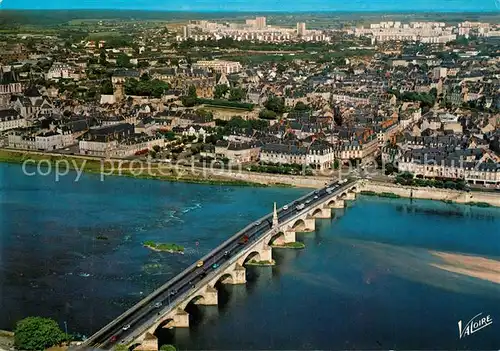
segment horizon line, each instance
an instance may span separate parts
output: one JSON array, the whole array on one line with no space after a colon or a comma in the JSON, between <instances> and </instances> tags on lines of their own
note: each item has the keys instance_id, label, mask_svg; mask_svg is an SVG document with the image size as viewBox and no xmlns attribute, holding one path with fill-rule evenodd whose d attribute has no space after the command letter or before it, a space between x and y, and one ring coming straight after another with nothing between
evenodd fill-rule
<instances>
[{"instance_id":1,"label":"horizon line","mask_svg":"<svg viewBox=\"0 0 500 351\"><path fill-rule=\"evenodd\" d=\"M150 12L165 12L188 13L192 12L217 13L302 13L307 13L311 14L318 13L372 13L399 14L412 14L416 13L445 14L455 14L459 13L468 14L479 14L490 13L500 16L500 11L492 9L478 10L462 10L458 9L454 10L374 10L376 9L369 10L365 9L355 10L338 10L330 9L310 11L308 10L241 10L233 9L235 10L203 9L150 9L128 8L51 8L47 9L35 8L0 8L0 14L4 11L127 11Z\"/></svg>"}]
</instances>

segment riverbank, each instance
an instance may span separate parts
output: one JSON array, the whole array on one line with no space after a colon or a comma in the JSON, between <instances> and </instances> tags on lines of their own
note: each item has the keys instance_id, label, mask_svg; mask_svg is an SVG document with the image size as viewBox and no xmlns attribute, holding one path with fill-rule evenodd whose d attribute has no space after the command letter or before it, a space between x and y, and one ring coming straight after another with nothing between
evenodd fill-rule
<instances>
[{"instance_id":1,"label":"riverbank","mask_svg":"<svg viewBox=\"0 0 500 351\"><path fill-rule=\"evenodd\" d=\"M14 346L14 333L9 331L1 330L0 331L0 351L4 351L11 350Z\"/></svg>"},{"instance_id":2,"label":"riverbank","mask_svg":"<svg viewBox=\"0 0 500 351\"><path fill-rule=\"evenodd\" d=\"M283 187L320 188L331 179L323 177L271 174L250 172L242 170L227 170L207 167L206 168L150 162L135 160L111 159L104 159L97 157L82 155L73 155L9 149L0 149L0 162L16 164L22 164L29 159L32 166L42 161L41 167L60 167L62 172L67 169L75 171L101 175L101 179L107 176L123 176L136 178L161 180L179 182L215 185L227 185L261 187Z\"/></svg>"},{"instance_id":3,"label":"riverbank","mask_svg":"<svg viewBox=\"0 0 500 351\"><path fill-rule=\"evenodd\" d=\"M361 192L370 196L377 196L399 198L397 197L407 198L432 200L441 201L447 203L454 203L480 207L500 207L500 193L475 191L464 191L445 189L441 189L421 187L413 187L375 181L370 181L365 182Z\"/></svg>"},{"instance_id":4,"label":"riverbank","mask_svg":"<svg viewBox=\"0 0 500 351\"><path fill-rule=\"evenodd\" d=\"M104 180L106 176L121 176L145 179L155 179L160 180L213 185L256 186L266 186L266 185L246 180L229 178L215 172L205 173L198 172L197 170L186 167L181 167L177 168L169 165L154 163L144 163L148 167L142 167L139 162L134 162L131 160L122 160L116 159L106 160L94 157L77 155L70 155L38 152L34 151L24 151L5 149L0 149L0 162L14 164L22 164L28 160L33 160L27 164L33 166L37 162L44 161L40 165L45 168L57 166L62 173L68 170L93 174L99 174Z\"/></svg>"}]
</instances>

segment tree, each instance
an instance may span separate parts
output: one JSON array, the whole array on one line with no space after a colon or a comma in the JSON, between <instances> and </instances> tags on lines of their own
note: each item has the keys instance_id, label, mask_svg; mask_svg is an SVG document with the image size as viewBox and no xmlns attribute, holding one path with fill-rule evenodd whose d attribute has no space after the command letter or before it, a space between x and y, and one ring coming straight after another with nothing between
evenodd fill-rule
<instances>
[{"instance_id":1,"label":"tree","mask_svg":"<svg viewBox=\"0 0 500 351\"><path fill-rule=\"evenodd\" d=\"M128 95L147 96L151 96L156 98L160 98L164 91L169 89L169 84L164 82L157 79L149 80L148 76L143 75L139 81L135 79L127 79L125 83L125 93Z\"/></svg>"},{"instance_id":2,"label":"tree","mask_svg":"<svg viewBox=\"0 0 500 351\"><path fill-rule=\"evenodd\" d=\"M168 344L164 344L166 345L162 345L160 349L162 351L176 351L176 347L174 345Z\"/></svg>"},{"instance_id":3,"label":"tree","mask_svg":"<svg viewBox=\"0 0 500 351\"><path fill-rule=\"evenodd\" d=\"M283 99L273 95L268 98L264 105L267 109L272 111L276 113L283 113L285 109L284 101Z\"/></svg>"},{"instance_id":4,"label":"tree","mask_svg":"<svg viewBox=\"0 0 500 351\"><path fill-rule=\"evenodd\" d=\"M105 80L102 84L100 88L100 93L106 95L107 95L113 94L113 86L111 80Z\"/></svg>"},{"instance_id":5,"label":"tree","mask_svg":"<svg viewBox=\"0 0 500 351\"><path fill-rule=\"evenodd\" d=\"M28 317L16 323L15 332L15 345L17 349L28 350L42 350L60 344L70 338L61 330L56 321L48 318L36 317Z\"/></svg>"},{"instance_id":6,"label":"tree","mask_svg":"<svg viewBox=\"0 0 500 351\"><path fill-rule=\"evenodd\" d=\"M105 66L107 63L107 58L106 51L103 49L101 49L99 62L100 64Z\"/></svg>"},{"instance_id":7,"label":"tree","mask_svg":"<svg viewBox=\"0 0 500 351\"><path fill-rule=\"evenodd\" d=\"M229 90L229 88L227 85L221 84L215 86L214 94L214 98L219 99L225 96Z\"/></svg>"},{"instance_id":8,"label":"tree","mask_svg":"<svg viewBox=\"0 0 500 351\"><path fill-rule=\"evenodd\" d=\"M197 96L196 87L194 85L190 85L192 86L189 86L188 92L188 96L191 97L197 98Z\"/></svg>"},{"instance_id":9,"label":"tree","mask_svg":"<svg viewBox=\"0 0 500 351\"><path fill-rule=\"evenodd\" d=\"M308 106L301 101L300 101L298 102L297 102L294 108L294 110L299 111L304 111L308 109Z\"/></svg>"},{"instance_id":10,"label":"tree","mask_svg":"<svg viewBox=\"0 0 500 351\"><path fill-rule=\"evenodd\" d=\"M208 120L212 120L213 118L213 113L210 111L202 108L195 111L195 114Z\"/></svg>"},{"instance_id":11,"label":"tree","mask_svg":"<svg viewBox=\"0 0 500 351\"><path fill-rule=\"evenodd\" d=\"M229 100L232 101L240 101L246 98L246 91L240 88L231 88L230 91Z\"/></svg>"},{"instance_id":12,"label":"tree","mask_svg":"<svg viewBox=\"0 0 500 351\"><path fill-rule=\"evenodd\" d=\"M196 105L197 103L197 96L196 87L192 85L191 85L188 90L188 94L186 96L182 96L181 99L182 104L186 107L192 107Z\"/></svg>"},{"instance_id":13,"label":"tree","mask_svg":"<svg viewBox=\"0 0 500 351\"><path fill-rule=\"evenodd\" d=\"M334 162L333 167L334 169L338 169L340 165L340 163L338 159L335 159Z\"/></svg>"},{"instance_id":14,"label":"tree","mask_svg":"<svg viewBox=\"0 0 500 351\"><path fill-rule=\"evenodd\" d=\"M116 65L119 67L129 67L131 66L130 61L130 57L125 54L121 53L117 56L116 61Z\"/></svg>"},{"instance_id":15,"label":"tree","mask_svg":"<svg viewBox=\"0 0 500 351\"><path fill-rule=\"evenodd\" d=\"M272 119L276 119L277 115L276 112L272 111L273 110L263 109L259 114L259 118L264 119L270 120Z\"/></svg>"},{"instance_id":16,"label":"tree","mask_svg":"<svg viewBox=\"0 0 500 351\"><path fill-rule=\"evenodd\" d=\"M155 145L154 144L153 149L155 152L159 152L161 148L159 145Z\"/></svg>"}]
</instances>

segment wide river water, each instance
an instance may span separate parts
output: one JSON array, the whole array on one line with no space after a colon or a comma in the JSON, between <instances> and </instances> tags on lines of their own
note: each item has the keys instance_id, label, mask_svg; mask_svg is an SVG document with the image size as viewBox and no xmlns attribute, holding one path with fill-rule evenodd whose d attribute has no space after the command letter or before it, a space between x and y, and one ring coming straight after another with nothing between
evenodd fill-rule
<instances>
[{"instance_id":1,"label":"wide river water","mask_svg":"<svg viewBox=\"0 0 500 351\"><path fill-rule=\"evenodd\" d=\"M345 209L335 211L335 219L317 220L317 232L297 235L306 245L305 250L273 250L277 266L248 269L246 286L225 286L219 293L220 306L200 307L190 306L191 329L165 330L160 336L161 343L174 343L180 350L298 349L498 349L500 345L500 284L437 268L444 261L433 255L434 251L468 254L500 261L500 210L405 199L386 199L361 196ZM89 335L250 222L272 210L273 200L282 205L308 192L303 189L213 186L120 178L107 178L103 183L95 175L84 175L77 184L71 174L57 182L50 176L23 176L20 166L0 164L0 328L12 329L16 321L30 315L53 317L62 326L66 321L69 331ZM464 324L479 313L492 316L493 324L472 335L459 339L457 322L462 319ZM186 247L186 255L153 252L140 245L146 240L177 243ZM97 240L97 236L105 236L109 240Z\"/></svg>"}]
</instances>

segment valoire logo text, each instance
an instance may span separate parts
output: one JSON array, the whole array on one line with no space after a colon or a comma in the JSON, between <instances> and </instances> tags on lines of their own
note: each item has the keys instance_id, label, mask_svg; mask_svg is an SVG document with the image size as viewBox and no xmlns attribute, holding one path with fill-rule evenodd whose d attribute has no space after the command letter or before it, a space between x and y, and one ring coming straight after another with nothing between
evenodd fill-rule
<instances>
[{"instance_id":1,"label":"valoire logo text","mask_svg":"<svg viewBox=\"0 0 500 351\"><path fill-rule=\"evenodd\" d=\"M468 321L464 327L461 319L458 323L459 333L460 339L466 336L472 335L474 333L492 324L493 321L490 315L485 316L481 317L484 313L479 313Z\"/></svg>"}]
</instances>

